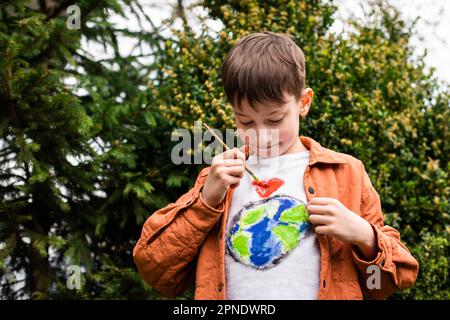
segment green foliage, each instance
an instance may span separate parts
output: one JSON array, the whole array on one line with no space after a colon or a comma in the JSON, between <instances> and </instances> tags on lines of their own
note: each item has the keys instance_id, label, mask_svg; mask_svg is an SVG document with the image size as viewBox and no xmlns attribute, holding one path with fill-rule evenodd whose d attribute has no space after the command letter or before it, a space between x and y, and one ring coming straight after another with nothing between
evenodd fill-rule
<instances>
[{"instance_id":1,"label":"green foliage","mask_svg":"<svg viewBox=\"0 0 450 320\"><path fill-rule=\"evenodd\" d=\"M173 35L167 36L144 14L138 1L78 1L82 14L81 30L68 30L65 23L65 1L55 1L53 7L43 6L44 1L31 7L28 1L3 1L0 10L0 190L0 291L5 298L70 299L163 299L142 281L134 267L132 249L146 218L154 211L175 200L192 185L201 166L176 166L170 162L171 132L177 128L193 129L194 121L200 120L222 130L234 127L234 118L220 82L220 69L224 56L239 38L251 32L266 30L292 33L307 57L307 85L316 92L310 116L301 121L300 133L314 138L326 147L354 155L363 161L382 200L386 223L401 230L403 240L420 262L421 267L417 284L409 290L394 295L393 299L449 299L448 268L449 244L449 105L448 84L439 82L425 67L424 56L415 56L409 40L416 30L401 20L398 13L384 2L374 3L364 22L352 21L352 31L341 35L330 32L335 8L331 1L304 0L300 1L226 1L206 0L201 3L210 18L221 21L224 27L216 34L203 23L198 34L187 24L181 8L177 11L183 22L181 28L174 27L174 17L166 23ZM152 28L136 32L119 28L108 19L111 13L151 24ZM82 290L69 290L66 285L68 265L84 265ZM135 39L138 49L143 46L151 48L151 53L120 54L120 36ZM108 57L100 60L81 46L81 40L111 49ZM194 294L192 288L178 299L189 299ZM17 273L26 275L24 280L14 280Z\"/></svg>"},{"instance_id":2,"label":"green foliage","mask_svg":"<svg viewBox=\"0 0 450 320\"><path fill-rule=\"evenodd\" d=\"M127 7L135 17L142 8L138 5L130 6L130 1L80 1L82 26L80 30L69 30L66 26L65 11L69 1L57 1L48 8L43 1L32 6L28 1L5 1L0 6L0 85L1 183L0 226L1 296L8 298L121 298L130 297L151 298L157 295L143 285L134 267L132 249L144 221L151 212L166 204L181 192L178 187L167 187L167 177L172 171L168 162L170 133L165 120L155 112L152 97L146 90L148 75L155 67L151 64L144 64L139 58L149 58L158 52L158 32L144 32L132 35L139 45L144 42L154 49L148 57L135 53L122 58L116 40L125 33L109 22L108 17L112 12L123 15ZM81 265L87 270L83 290L69 291L66 286L67 267L71 265ZM113 54L100 61L80 47L81 39L113 49ZM26 276L11 287L17 274ZM114 290L121 280L121 289ZM117 276L117 282L110 281Z\"/></svg>"},{"instance_id":3,"label":"green foliage","mask_svg":"<svg viewBox=\"0 0 450 320\"><path fill-rule=\"evenodd\" d=\"M396 295L395 298L410 299L450 299L450 294L449 290L450 282L448 271L449 267L450 242L447 235L433 234L429 232L422 232L420 235L421 240L412 246L412 253L421 263L419 276L415 286L405 291L400 295Z\"/></svg>"}]
</instances>

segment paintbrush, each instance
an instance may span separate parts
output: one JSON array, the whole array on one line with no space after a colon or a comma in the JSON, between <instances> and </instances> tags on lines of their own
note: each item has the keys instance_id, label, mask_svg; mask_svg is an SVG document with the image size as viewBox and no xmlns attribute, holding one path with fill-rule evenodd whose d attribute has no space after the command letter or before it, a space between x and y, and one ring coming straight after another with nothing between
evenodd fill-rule
<instances>
[{"instance_id":1,"label":"paintbrush","mask_svg":"<svg viewBox=\"0 0 450 320\"><path fill-rule=\"evenodd\" d=\"M230 150L230 148L221 140L207 124L203 123L203 124L208 130L219 142L226 150ZM245 165L245 169L255 181L255 183L259 185L262 183L265 184L260 180L258 179L251 169L250 169L246 166Z\"/></svg>"}]
</instances>

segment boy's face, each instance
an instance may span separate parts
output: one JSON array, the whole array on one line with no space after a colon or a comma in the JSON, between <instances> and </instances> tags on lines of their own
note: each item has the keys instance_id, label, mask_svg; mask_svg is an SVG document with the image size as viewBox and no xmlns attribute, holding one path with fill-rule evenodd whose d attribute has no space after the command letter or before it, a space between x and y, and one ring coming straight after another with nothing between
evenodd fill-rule
<instances>
[{"instance_id":1,"label":"boy's face","mask_svg":"<svg viewBox=\"0 0 450 320\"><path fill-rule=\"evenodd\" d=\"M254 108L251 107L246 99L242 100L238 107L233 106L237 127L241 140L250 146L250 152L262 157L273 157L293 152L297 144L301 143L298 138L299 132L299 116L305 117L309 110L313 95L312 89L308 88L303 91L299 102L294 95L285 94L286 103L282 104L270 102L264 103L254 102Z\"/></svg>"}]
</instances>

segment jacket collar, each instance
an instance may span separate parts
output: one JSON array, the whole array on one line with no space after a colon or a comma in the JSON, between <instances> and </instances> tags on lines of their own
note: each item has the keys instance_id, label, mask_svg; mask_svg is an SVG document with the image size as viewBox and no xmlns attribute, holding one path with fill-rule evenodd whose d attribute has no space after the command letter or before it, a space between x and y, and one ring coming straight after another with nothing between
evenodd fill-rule
<instances>
[{"instance_id":1,"label":"jacket collar","mask_svg":"<svg viewBox=\"0 0 450 320\"><path fill-rule=\"evenodd\" d=\"M323 147L317 142L311 138L304 136L300 136L299 138L302 143L310 152L310 156L309 165L311 166L316 163L339 164L344 164L348 163L344 155Z\"/></svg>"}]
</instances>

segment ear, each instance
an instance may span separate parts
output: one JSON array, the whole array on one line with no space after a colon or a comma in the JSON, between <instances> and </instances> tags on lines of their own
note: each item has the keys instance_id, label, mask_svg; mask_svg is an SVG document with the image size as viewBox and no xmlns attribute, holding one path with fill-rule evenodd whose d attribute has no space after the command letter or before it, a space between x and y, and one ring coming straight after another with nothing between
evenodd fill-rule
<instances>
[{"instance_id":1,"label":"ear","mask_svg":"<svg viewBox=\"0 0 450 320\"><path fill-rule=\"evenodd\" d=\"M303 92L300 99L301 104L300 105L300 115L301 117L305 117L308 113L310 109L311 104L313 99L314 93L312 89L310 88L306 88Z\"/></svg>"}]
</instances>

